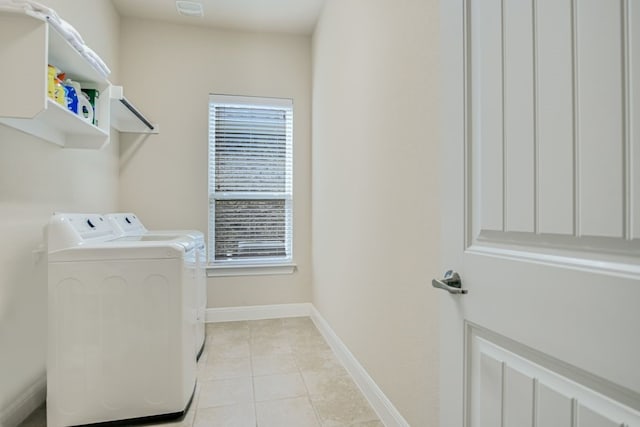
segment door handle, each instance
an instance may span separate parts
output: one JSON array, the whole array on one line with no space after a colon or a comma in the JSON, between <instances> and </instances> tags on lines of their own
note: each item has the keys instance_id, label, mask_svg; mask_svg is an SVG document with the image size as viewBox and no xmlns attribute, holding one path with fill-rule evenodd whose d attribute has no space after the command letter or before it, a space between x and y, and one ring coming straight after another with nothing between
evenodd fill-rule
<instances>
[{"instance_id":1,"label":"door handle","mask_svg":"<svg viewBox=\"0 0 640 427\"><path fill-rule=\"evenodd\" d=\"M460 277L458 273L452 270L448 270L444 276L442 280L434 279L432 281L432 286L435 288L439 288L447 291L452 294L466 294L469 292L465 289L462 289L462 285Z\"/></svg>"}]
</instances>

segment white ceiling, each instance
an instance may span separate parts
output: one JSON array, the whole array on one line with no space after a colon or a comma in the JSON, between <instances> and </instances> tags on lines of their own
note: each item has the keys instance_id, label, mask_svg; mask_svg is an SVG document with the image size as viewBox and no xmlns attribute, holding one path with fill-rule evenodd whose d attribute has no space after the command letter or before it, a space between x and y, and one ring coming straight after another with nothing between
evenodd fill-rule
<instances>
[{"instance_id":1,"label":"white ceiling","mask_svg":"<svg viewBox=\"0 0 640 427\"><path fill-rule=\"evenodd\" d=\"M112 0L117 10L122 16L142 18L167 22L249 31L289 33L300 34L312 34L324 0L192 0L203 5L204 17L186 17L178 14L174 0Z\"/></svg>"}]
</instances>

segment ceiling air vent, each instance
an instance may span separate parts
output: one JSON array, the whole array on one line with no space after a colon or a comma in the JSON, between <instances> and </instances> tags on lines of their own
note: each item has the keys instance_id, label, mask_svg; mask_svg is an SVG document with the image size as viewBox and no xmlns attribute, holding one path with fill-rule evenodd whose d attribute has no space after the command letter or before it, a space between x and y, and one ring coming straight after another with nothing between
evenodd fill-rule
<instances>
[{"instance_id":1,"label":"ceiling air vent","mask_svg":"<svg viewBox=\"0 0 640 427\"><path fill-rule=\"evenodd\" d=\"M200 17L204 16L202 4L196 2L188 1L176 1L177 10L181 15L191 17Z\"/></svg>"}]
</instances>

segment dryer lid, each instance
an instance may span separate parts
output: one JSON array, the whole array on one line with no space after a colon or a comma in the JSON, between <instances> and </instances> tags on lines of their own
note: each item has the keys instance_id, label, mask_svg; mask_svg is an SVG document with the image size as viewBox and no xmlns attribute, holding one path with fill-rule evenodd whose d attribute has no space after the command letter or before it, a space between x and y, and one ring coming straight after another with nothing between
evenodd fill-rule
<instances>
[{"instance_id":1,"label":"dryer lid","mask_svg":"<svg viewBox=\"0 0 640 427\"><path fill-rule=\"evenodd\" d=\"M201 248L204 244L204 235L201 231L188 229L148 230L134 213L111 213L104 216L112 225L116 232L121 236L133 236L145 234L148 235L169 236L186 236L192 238Z\"/></svg>"}]
</instances>

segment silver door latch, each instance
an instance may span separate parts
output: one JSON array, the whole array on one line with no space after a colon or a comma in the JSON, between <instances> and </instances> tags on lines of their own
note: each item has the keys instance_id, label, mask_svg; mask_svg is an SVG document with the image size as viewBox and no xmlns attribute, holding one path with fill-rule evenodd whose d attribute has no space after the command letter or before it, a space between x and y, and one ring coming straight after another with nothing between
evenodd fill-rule
<instances>
[{"instance_id":1,"label":"silver door latch","mask_svg":"<svg viewBox=\"0 0 640 427\"><path fill-rule=\"evenodd\" d=\"M443 279L432 279L432 286L435 288L439 288L447 291L452 294L466 294L469 292L465 289L462 289L462 285L460 277L458 273L452 270L449 270L445 272Z\"/></svg>"}]
</instances>

